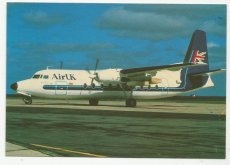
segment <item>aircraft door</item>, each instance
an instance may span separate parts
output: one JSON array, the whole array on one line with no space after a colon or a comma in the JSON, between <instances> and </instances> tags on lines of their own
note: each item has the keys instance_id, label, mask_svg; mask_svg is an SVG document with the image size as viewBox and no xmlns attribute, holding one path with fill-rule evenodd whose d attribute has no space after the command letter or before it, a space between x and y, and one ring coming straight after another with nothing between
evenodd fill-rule
<instances>
[{"instance_id":1,"label":"aircraft door","mask_svg":"<svg viewBox=\"0 0 230 165\"><path fill-rule=\"evenodd\" d=\"M67 89L68 91L67 82L66 81L56 81L55 95L67 95Z\"/></svg>"}]
</instances>

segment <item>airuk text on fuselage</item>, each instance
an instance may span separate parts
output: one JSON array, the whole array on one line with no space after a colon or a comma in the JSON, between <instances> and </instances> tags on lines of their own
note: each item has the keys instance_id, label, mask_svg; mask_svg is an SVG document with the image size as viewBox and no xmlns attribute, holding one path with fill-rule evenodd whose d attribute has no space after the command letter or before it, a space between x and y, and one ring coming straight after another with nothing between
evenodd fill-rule
<instances>
[{"instance_id":1,"label":"airuk text on fuselage","mask_svg":"<svg viewBox=\"0 0 230 165\"><path fill-rule=\"evenodd\" d=\"M76 76L73 74L63 74L65 75L61 74L56 74L54 73L52 77L52 80L76 80Z\"/></svg>"}]
</instances>

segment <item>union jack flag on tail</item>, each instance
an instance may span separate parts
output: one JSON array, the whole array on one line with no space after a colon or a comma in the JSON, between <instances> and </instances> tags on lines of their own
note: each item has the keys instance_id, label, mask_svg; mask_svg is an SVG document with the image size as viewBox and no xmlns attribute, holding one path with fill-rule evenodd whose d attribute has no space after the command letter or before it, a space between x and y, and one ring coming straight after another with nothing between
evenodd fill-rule
<instances>
[{"instance_id":1,"label":"union jack flag on tail","mask_svg":"<svg viewBox=\"0 0 230 165\"><path fill-rule=\"evenodd\" d=\"M204 61L207 53L205 52L199 52L199 50L194 50L193 58L191 62L193 63L204 64L206 63Z\"/></svg>"}]
</instances>

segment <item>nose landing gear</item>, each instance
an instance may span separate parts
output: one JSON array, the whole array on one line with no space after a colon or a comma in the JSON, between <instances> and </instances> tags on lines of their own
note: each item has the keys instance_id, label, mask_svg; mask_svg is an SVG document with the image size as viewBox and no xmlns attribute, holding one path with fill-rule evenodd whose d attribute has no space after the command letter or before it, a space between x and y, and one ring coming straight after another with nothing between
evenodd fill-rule
<instances>
[{"instance_id":1,"label":"nose landing gear","mask_svg":"<svg viewBox=\"0 0 230 165\"><path fill-rule=\"evenodd\" d=\"M32 98L28 96L25 96L21 99L25 102L24 103L29 105L32 104Z\"/></svg>"}]
</instances>

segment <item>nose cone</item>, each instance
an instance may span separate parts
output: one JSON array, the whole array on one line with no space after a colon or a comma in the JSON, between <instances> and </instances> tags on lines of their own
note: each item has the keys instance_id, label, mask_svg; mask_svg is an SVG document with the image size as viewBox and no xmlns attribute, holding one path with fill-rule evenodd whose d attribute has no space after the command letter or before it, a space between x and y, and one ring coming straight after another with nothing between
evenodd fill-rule
<instances>
[{"instance_id":1,"label":"nose cone","mask_svg":"<svg viewBox=\"0 0 230 165\"><path fill-rule=\"evenodd\" d=\"M18 86L18 84L17 83L13 83L10 87L12 88L10 89L17 90Z\"/></svg>"}]
</instances>

